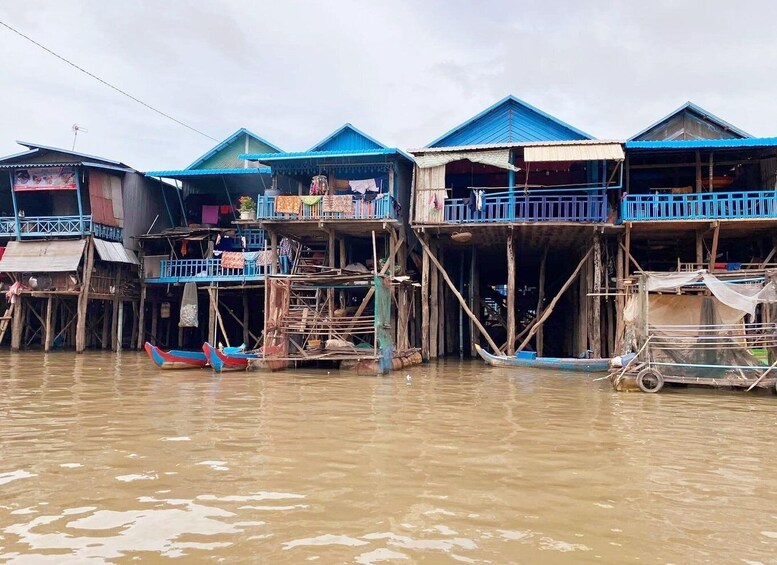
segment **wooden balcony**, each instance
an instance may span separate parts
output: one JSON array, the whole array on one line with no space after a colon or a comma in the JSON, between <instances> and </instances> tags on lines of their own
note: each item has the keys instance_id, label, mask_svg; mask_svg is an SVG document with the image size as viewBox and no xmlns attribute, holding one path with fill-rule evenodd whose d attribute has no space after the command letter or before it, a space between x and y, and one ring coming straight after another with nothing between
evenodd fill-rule
<instances>
[{"instance_id":1,"label":"wooden balcony","mask_svg":"<svg viewBox=\"0 0 777 565\"><path fill-rule=\"evenodd\" d=\"M623 221L659 221L725 219L760 219L777 218L777 191L696 193L686 194L632 194L625 196L621 204L621 217Z\"/></svg>"},{"instance_id":2,"label":"wooden balcony","mask_svg":"<svg viewBox=\"0 0 777 565\"><path fill-rule=\"evenodd\" d=\"M211 282L246 282L263 280L268 266L258 265L253 261L246 261L244 269L222 268L220 258L207 259L162 260L160 266L160 272L158 277L148 277L145 282L162 284L196 282L206 283Z\"/></svg>"},{"instance_id":3,"label":"wooden balcony","mask_svg":"<svg viewBox=\"0 0 777 565\"><path fill-rule=\"evenodd\" d=\"M78 236L91 234L110 241L122 241L122 228L93 222L90 215L74 216L29 216L16 219L12 216L0 218L0 236L15 237L20 239L31 238L46 238Z\"/></svg>"},{"instance_id":4,"label":"wooden balcony","mask_svg":"<svg viewBox=\"0 0 777 565\"><path fill-rule=\"evenodd\" d=\"M288 214L276 212L274 196L259 196L257 202L257 220L304 220L327 221L396 219L396 215L392 203L392 199L386 195L369 202L359 199L353 199L353 207L350 213L338 212L324 212L323 201L319 201L312 205L301 204L300 214Z\"/></svg>"},{"instance_id":5,"label":"wooden balcony","mask_svg":"<svg viewBox=\"0 0 777 565\"><path fill-rule=\"evenodd\" d=\"M444 206L444 224L535 222L557 222L598 223L605 222L607 217L607 206L606 197L600 194L578 195L531 195L501 193L484 195L481 210L472 209L469 198L446 199Z\"/></svg>"}]
</instances>

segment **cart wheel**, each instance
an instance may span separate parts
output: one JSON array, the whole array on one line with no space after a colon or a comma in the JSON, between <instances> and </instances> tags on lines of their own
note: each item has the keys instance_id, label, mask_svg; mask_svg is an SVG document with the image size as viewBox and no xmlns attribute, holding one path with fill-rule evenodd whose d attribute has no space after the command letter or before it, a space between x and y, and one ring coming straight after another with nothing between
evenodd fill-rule
<instances>
[{"instance_id":1,"label":"cart wheel","mask_svg":"<svg viewBox=\"0 0 777 565\"><path fill-rule=\"evenodd\" d=\"M638 373L637 378L637 384L640 389L641 390L646 393L658 393L663 387L664 383L664 379L660 372L655 369L649 368L645 368Z\"/></svg>"}]
</instances>

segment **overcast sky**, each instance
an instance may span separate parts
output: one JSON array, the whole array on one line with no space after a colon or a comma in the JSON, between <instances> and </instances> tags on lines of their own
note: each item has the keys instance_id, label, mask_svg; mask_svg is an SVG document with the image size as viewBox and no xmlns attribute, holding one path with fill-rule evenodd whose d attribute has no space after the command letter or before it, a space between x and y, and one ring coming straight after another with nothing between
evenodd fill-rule
<instances>
[{"instance_id":1,"label":"overcast sky","mask_svg":"<svg viewBox=\"0 0 777 565\"><path fill-rule=\"evenodd\" d=\"M777 1L618 2L574 1L461 2L457 1L228 1L74 0L68 1L2 0L0 19L107 81L219 140L243 126L286 150L304 150L347 121L392 147L420 147L510 93L598 138L625 138L690 100L756 136L777 136ZM152 112L81 73L0 26L0 155L19 152L15 139L68 148L73 143L72 123L90 130L78 138L76 150L119 160L142 170L183 168L216 143Z\"/></svg>"}]
</instances>

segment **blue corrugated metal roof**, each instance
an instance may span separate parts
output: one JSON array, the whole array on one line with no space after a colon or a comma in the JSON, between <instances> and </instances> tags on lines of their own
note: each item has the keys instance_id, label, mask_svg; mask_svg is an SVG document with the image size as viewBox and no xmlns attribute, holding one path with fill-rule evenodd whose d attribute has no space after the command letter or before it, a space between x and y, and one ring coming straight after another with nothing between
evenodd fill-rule
<instances>
[{"instance_id":1,"label":"blue corrugated metal roof","mask_svg":"<svg viewBox=\"0 0 777 565\"><path fill-rule=\"evenodd\" d=\"M427 147L437 147L536 141L555 141L581 139L593 139L592 136L510 95L428 144Z\"/></svg>"},{"instance_id":2,"label":"blue corrugated metal roof","mask_svg":"<svg viewBox=\"0 0 777 565\"><path fill-rule=\"evenodd\" d=\"M393 148L381 148L379 149L366 149L355 151L342 151L338 150L326 151L314 151L275 153L257 154L241 154L239 158L251 161L267 162L306 159L349 157L376 156L385 156L399 154L405 155L400 150Z\"/></svg>"},{"instance_id":3,"label":"blue corrugated metal roof","mask_svg":"<svg viewBox=\"0 0 777 565\"><path fill-rule=\"evenodd\" d=\"M205 161L233 142L238 137L243 134L247 135L281 153L283 150L245 128L241 128L231 135L200 157L197 160L187 167L187 169L197 169L198 165Z\"/></svg>"},{"instance_id":4,"label":"blue corrugated metal roof","mask_svg":"<svg viewBox=\"0 0 777 565\"><path fill-rule=\"evenodd\" d=\"M174 170L152 171L144 172L145 176L154 177L176 178L181 177L203 176L226 175L259 174L270 174L272 170L268 167L261 167L257 168L251 167L252 168L222 169L194 169Z\"/></svg>"},{"instance_id":5,"label":"blue corrugated metal roof","mask_svg":"<svg viewBox=\"0 0 777 565\"><path fill-rule=\"evenodd\" d=\"M630 141L642 136L647 133L676 116L678 114L687 110L695 113L705 120L710 122L724 129L731 131L736 137L747 138L751 138L752 135L723 120L710 112L689 101L684 104L675 110L629 138Z\"/></svg>"},{"instance_id":6,"label":"blue corrugated metal roof","mask_svg":"<svg viewBox=\"0 0 777 565\"><path fill-rule=\"evenodd\" d=\"M686 149L690 150L701 149L736 148L777 147L777 137L761 138L751 138L719 139L677 140L660 140L626 141L626 149L636 150L649 149L674 149L679 150Z\"/></svg>"},{"instance_id":7,"label":"blue corrugated metal roof","mask_svg":"<svg viewBox=\"0 0 777 565\"><path fill-rule=\"evenodd\" d=\"M349 123L347 123L309 149L310 152L333 151L341 151L345 152L375 149L387 149L385 145L358 129Z\"/></svg>"}]
</instances>

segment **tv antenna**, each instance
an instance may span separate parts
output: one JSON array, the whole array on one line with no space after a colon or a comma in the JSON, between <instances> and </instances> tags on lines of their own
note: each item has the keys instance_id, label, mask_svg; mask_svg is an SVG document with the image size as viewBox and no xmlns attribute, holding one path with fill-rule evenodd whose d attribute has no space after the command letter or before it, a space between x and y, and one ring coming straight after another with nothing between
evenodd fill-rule
<instances>
[{"instance_id":1,"label":"tv antenna","mask_svg":"<svg viewBox=\"0 0 777 565\"><path fill-rule=\"evenodd\" d=\"M74 134L74 138L73 145L71 150L74 150L76 144L77 136L79 132L88 133L88 129L85 128L77 124L73 124L71 128Z\"/></svg>"}]
</instances>

